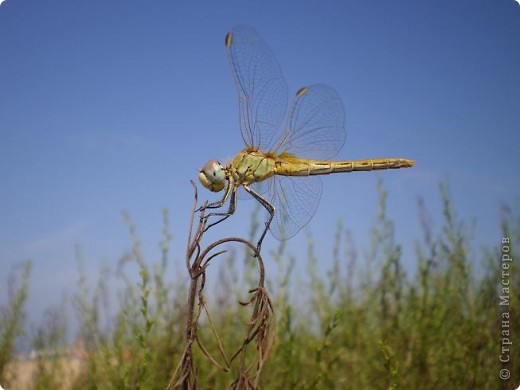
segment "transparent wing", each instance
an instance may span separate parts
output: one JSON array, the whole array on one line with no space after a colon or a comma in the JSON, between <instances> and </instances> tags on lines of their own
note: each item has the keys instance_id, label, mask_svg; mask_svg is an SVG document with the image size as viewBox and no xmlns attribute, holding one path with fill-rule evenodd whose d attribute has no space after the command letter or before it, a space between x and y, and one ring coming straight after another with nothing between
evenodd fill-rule
<instances>
[{"instance_id":1,"label":"transparent wing","mask_svg":"<svg viewBox=\"0 0 520 390\"><path fill-rule=\"evenodd\" d=\"M346 136L344 125L345 115L342 100L335 90L331 87L323 85L313 85L299 90L294 98L290 108L285 129L273 151L278 154L289 153L301 158L322 159L328 159L337 154L344 144Z\"/></svg>"},{"instance_id":2,"label":"transparent wing","mask_svg":"<svg viewBox=\"0 0 520 390\"><path fill-rule=\"evenodd\" d=\"M245 26L238 26L226 35L226 49L233 77L238 91L239 103L240 128L243 139L247 146L251 146L266 150L272 145L278 128L285 114L288 99L287 94L287 87L277 60L270 49L252 28Z\"/></svg>"},{"instance_id":3,"label":"transparent wing","mask_svg":"<svg viewBox=\"0 0 520 390\"><path fill-rule=\"evenodd\" d=\"M278 176L270 180L271 190L271 202L275 208L275 215L270 227L271 232L277 239L282 240L288 239L292 237L307 224L314 215L318 206L322 191L322 184L321 180L318 176L298 177Z\"/></svg>"}]
</instances>

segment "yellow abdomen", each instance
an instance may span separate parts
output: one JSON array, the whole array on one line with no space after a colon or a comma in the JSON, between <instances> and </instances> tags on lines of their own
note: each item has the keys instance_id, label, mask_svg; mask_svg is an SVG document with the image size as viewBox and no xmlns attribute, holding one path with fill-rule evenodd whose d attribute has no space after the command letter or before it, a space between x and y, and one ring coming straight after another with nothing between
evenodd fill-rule
<instances>
[{"instance_id":1,"label":"yellow abdomen","mask_svg":"<svg viewBox=\"0 0 520 390\"><path fill-rule=\"evenodd\" d=\"M282 154L276 158L276 174L288 176L297 176L320 175L343 172L380 170L385 169L395 169L411 167L416 163L412 160L400 158L385 158L358 160L334 161L311 160L301 159L290 155L286 156Z\"/></svg>"},{"instance_id":2,"label":"yellow abdomen","mask_svg":"<svg viewBox=\"0 0 520 390\"><path fill-rule=\"evenodd\" d=\"M276 174L286 176L298 176L321 175L344 172L407 168L412 166L416 163L412 160L397 158L386 158L359 160L335 161L327 161L302 159L289 154L281 154L277 156L267 154L257 150L245 149L236 156L231 163L231 171L234 181L238 184L247 185L265 180Z\"/></svg>"}]
</instances>

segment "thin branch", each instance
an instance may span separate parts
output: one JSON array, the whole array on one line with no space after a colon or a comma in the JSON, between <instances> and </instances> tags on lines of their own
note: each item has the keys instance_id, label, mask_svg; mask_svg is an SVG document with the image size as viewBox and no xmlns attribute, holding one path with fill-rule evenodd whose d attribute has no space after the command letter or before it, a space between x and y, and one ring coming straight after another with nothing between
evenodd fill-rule
<instances>
[{"instance_id":1,"label":"thin branch","mask_svg":"<svg viewBox=\"0 0 520 390\"><path fill-rule=\"evenodd\" d=\"M207 224L212 215L205 214L208 205L206 201L202 207L198 207L198 194L196 185L191 181L194 191L194 202L191 215L186 254L186 266L191 277L190 288L188 294L188 306L186 322L185 345L181 360L172 375L168 388L194 389L198 387L193 355L193 346L197 345L204 356L213 364L224 372L231 372L231 363L240 356L238 378L231 384L231 388L242 389L257 389L261 374L273 343L274 331L274 320L272 304L265 288L265 270L263 260L255 245L246 239L235 237L231 237L218 240L205 247L201 244L205 231L219 223ZM248 292L252 295L248 301L238 303L243 306L249 306L254 305L250 319L247 324L244 338L241 345L229 359L225 351L225 346L214 323L204 296L206 273L213 262L227 252L227 249L217 250L221 245L236 243L245 246L251 250L258 265L259 278L257 286ZM219 353L224 361L224 365L220 364L212 355L204 345L198 335L199 321L202 312L206 314L213 337L216 341ZM255 343L257 351L254 358L247 364L247 349L251 341ZM199 213L198 224L195 230L195 213ZM194 309L198 301L198 310Z\"/></svg>"}]
</instances>

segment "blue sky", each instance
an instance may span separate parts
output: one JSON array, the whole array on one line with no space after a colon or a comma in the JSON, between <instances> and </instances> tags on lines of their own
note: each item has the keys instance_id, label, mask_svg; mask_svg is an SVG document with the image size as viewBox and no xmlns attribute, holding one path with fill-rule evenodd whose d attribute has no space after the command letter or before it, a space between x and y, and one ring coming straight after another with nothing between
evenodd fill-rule
<instances>
[{"instance_id":1,"label":"blue sky","mask_svg":"<svg viewBox=\"0 0 520 390\"><path fill-rule=\"evenodd\" d=\"M252 25L276 54L292 95L302 85L321 83L332 85L342 97L346 112L347 142L336 158L405 157L417 160L415 168L382 173L389 195L389 215L395 220L397 240L405 245L405 261L414 261L413 242L421 238L416 205L418 195L424 197L436 228L442 223L438 184L448 182L456 211L463 220L476 219L475 247L500 244L499 209L501 202L515 203L519 196L520 50L520 6L513 0L485 1L305 1L295 2L259 1L88 1L52 0L44 1L6 0L0 7L0 274L2 281L15 263L29 258L34 262L29 309L34 312L59 301L60 294L74 292L77 276L74 246L81 245L88 273L94 276L103 260L112 267L131 244L120 211L129 210L136 224L146 256L151 260L158 259L162 207L170 209L173 261L182 265L192 197L190 179L196 180L197 171L209 158L229 159L243 147L238 127L238 104L224 49L224 34L236 24ZM329 254L337 219L343 219L361 253L368 247L370 227L377 213L376 175L370 172L326 177L320 206L310 225L319 249ZM238 214L218 230L221 235L240 234L248 223L252 202L241 202ZM306 236L303 232L290 241L289 250L298 254ZM0 305L7 298L7 289L3 281L0 289ZM276 245L275 238L268 236L264 247ZM201 197L216 198L201 189Z\"/></svg>"}]
</instances>

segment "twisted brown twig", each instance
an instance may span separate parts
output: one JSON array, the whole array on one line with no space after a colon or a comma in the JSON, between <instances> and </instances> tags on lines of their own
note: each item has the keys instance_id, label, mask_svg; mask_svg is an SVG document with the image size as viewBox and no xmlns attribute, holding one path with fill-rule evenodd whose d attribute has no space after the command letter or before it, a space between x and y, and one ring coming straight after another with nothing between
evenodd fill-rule
<instances>
[{"instance_id":1,"label":"twisted brown twig","mask_svg":"<svg viewBox=\"0 0 520 390\"><path fill-rule=\"evenodd\" d=\"M201 242L210 217L205 215L207 202L199 209L197 188L192 181L194 191L194 205L192 211L186 256L186 266L189 272L191 280L188 298L188 308L184 351L180 362L172 375L168 388L194 389L199 387L197 381L193 356L193 345L196 344L209 361L226 373L230 371L232 362L239 358L238 378L229 386L234 389L254 389L258 388L260 377L272 346L274 331L274 321L273 310L270 299L265 288L265 270L261 254L257 252L256 246L249 241L242 238L235 237L225 238L214 242L202 249ZM257 287L248 291L252 295L248 301L239 303L244 306L254 305L251 317L247 324L245 336L240 347L228 358L223 344L218 332L213 323L204 295L204 289L207 269L216 258L227 251L218 249L220 246L232 242L239 243L249 248L255 255L259 270L259 279ZM218 346L218 351L225 364L220 364L207 349L198 335L199 319L204 311L213 335ZM256 344L256 355L249 364L246 360L247 348L252 341ZM199 221L196 229L193 233L195 216L199 212ZM195 303L198 303L198 310L195 312Z\"/></svg>"}]
</instances>

